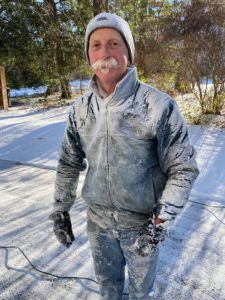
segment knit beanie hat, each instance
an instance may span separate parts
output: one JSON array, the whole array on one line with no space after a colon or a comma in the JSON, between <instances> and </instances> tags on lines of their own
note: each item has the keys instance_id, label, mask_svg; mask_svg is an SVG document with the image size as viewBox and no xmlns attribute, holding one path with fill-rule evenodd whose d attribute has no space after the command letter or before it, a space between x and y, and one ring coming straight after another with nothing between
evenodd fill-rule
<instances>
[{"instance_id":1,"label":"knit beanie hat","mask_svg":"<svg viewBox=\"0 0 225 300\"><path fill-rule=\"evenodd\" d=\"M87 25L85 37L85 51L88 62L89 62L88 49L89 51L89 39L92 32L98 29L103 28L112 28L118 31L122 36L125 42L128 49L130 63L132 64L134 59L134 43L132 34L129 25L124 19L119 16L115 14L107 13L104 12L97 15L92 19L90 21L88 25Z\"/></svg>"}]
</instances>

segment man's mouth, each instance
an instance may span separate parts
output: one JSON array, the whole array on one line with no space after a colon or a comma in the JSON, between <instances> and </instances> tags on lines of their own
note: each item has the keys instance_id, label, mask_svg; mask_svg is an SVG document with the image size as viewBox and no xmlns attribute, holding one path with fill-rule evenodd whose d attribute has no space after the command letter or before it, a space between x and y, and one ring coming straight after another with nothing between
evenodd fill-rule
<instances>
[{"instance_id":1,"label":"man's mouth","mask_svg":"<svg viewBox=\"0 0 225 300\"><path fill-rule=\"evenodd\" d=\"M111 69L110 68L106 68L104 67L99 70L104 74L108 74Z\"/></svg>"}]
</instances>

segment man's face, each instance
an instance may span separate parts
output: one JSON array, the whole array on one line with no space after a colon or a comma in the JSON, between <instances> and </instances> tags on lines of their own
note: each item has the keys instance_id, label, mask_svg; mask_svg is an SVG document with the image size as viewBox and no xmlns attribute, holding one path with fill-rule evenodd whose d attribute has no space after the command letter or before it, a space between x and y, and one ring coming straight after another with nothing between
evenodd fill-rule
<instances>
[{"instance_id":1,"label":"man's face","mask_svg":"<svg viewBox=\"0 0 225 300\"><path fill-rule=\"evenodd\" d=\"M122 79L126 71L128 64L128 50L124 41L122 37L118 31L114 29L110 28L101 28L103 29L98 29L91 34L89 41L89 58L91 66L99 60L107 61L110 59L116 59L117 63L114 60L114 66L107 68L106 66L103 68L92 68L92 69L102 84L111 84L114 86ZM100 64L101 67L101 61Z\"/></svg>"}]
</instances>

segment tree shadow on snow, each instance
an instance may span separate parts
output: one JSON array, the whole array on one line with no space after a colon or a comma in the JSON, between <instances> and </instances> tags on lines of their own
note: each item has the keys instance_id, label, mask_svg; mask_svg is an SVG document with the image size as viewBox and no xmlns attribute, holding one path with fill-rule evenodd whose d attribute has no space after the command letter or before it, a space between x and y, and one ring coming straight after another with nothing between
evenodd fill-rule
<instances>
[{"instance_id":1,"label":"tree shadow on snow","mask_svg":"<svg viewBox=\"0 0 225 300\"><path fill-rule=\"evenodd\" d=\"M225 238L224 240L225 226L221 222L225 217L225 209L216 207L205 206L205 205L220 206L224 206L225 190L224 184L225 180L225 170L224 159L225 139L221 139L221 131L217 129L195 127L191 133L191 139L197 151L197 159L200 169L200 175L195 183L192 195L184 210L168 233L168 236L161 248L156 285L157 289L157 295L156 299L174 299L178 298L186 300L192 299L196 300L207 299L224 299L225 291L222 276L225 272L225 267L223 258L225 254Z\"/></svg>"}]
</instances>

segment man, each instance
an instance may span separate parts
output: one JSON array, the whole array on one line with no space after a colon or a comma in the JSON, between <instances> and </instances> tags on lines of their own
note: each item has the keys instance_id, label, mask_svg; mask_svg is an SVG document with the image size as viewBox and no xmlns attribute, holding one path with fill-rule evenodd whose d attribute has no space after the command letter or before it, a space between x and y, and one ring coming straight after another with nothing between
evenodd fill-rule
<instances>
[{"instance_id":1,"label":"man","mask_svg":"<svg viewBox=\"0 0 225 300\"><path fill-rule=\"evenodd\" d=\"M198 174L192 147L189 143L187 129L174 102L169 96L138 80L136 70L132 65L134 58L134 42L128 23L115 14L101 13L92 19L86 28L85 46L87 59L94 73L90 83L90 92L76 101L71 108L65 133L57 173L54 212L50 217L54 222L54 231L60 242L69 247L74 240L68 211L76 198L76 190L80 171L85 170L87 161L88 167L82 195L88 205L87 220L87 231L92 251L96 273L102 299L122 300L124 284L124 269L127 264L129 279L129 299L153 299L153 287L156 271L159 241L163 240L163 226L174 220L183 207L189 195L192 184Z\"/></svg>"}]
</instances>

